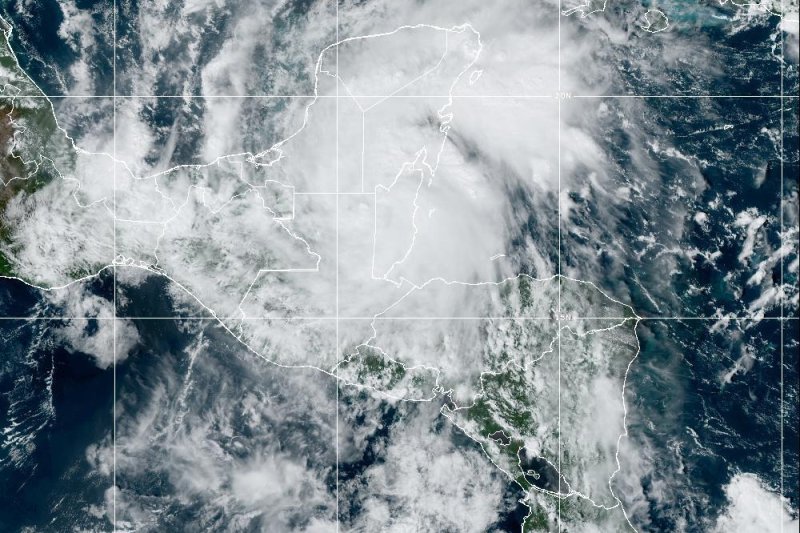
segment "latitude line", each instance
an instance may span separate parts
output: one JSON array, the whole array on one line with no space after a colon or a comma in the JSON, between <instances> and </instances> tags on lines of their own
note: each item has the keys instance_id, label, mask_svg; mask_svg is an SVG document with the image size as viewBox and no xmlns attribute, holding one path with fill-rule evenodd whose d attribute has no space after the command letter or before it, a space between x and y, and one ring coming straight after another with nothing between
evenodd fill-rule
<instances>
[{"instance_id":1,"label":"latitude line","mask_svg":"<svg viewBox=\"0 0 800 533\"><path fill-rule=\"evenodd\" d=\"M87 316L0 316L0 321L45 321L116 320L122 321L133 320L173 320L242 321L296 321L351 320L355 321L374 320L379 321L406 320L410 321L417 320L502 320L525 321L531 320L556 321L556 318L549 316L501 316L497 315L475 316L343 316L338 317L329 315L315 316L290 315L286 316L265 316L259 317L183 315L141 316ZM562 321L597 320L631 320L635 319L641 321L726 321L731 322L796 321L800 320L799 316L739 317L657 316L644 317L620 316L576 316L562 319Z\"/></svg>"},{"instance_id":2,"label":"latitude line","mask_svg":"<svg viewBox=\"0 0 800 533\"><path fill-rule=\"evenodd\" d=\"M49 95L39 94L31 95L18 94L9 96L16 98L39 98L51 100L68 99L184 99L240 99L353 99L350 95L306 94L250 94L228 95L160 95L156 94L148 95ZM757 95L693 94L663 94L659 95L637 94L580 94L568 93L570 98L593 99L601 99L605 98L614 99L773 99L780 100L800 98L800 95L772 94ZM497 95L479 94L451 95L356 95L355 98L408 99L446 99L451 97L455 99L554 99L559 95L543 94L501 94Z\"/></svg>"},{"instance_id":3,"label":"latitude line","mask_svg":"<svg viewBox=\"0 0 800 533\"><path fill-rule=\"evenodd\" d=\"M781 303L781 318L767 317L758 319L754 318L720 317L643 317L642 320L732 320L784 320L783 314L784 308L783 300ZM336 118L337 129L336 133L337 139L336 155L337 157L337 168L336 172L337 184L337 230L336 236L337 244L337 269L336 273L337 279L337 316L335 317L337 330L337 357L338 355L338 337L339 319L343 320L348 318L357 319L362 319L359 317L340 317L338 311L338 273L338 241L339 237L338 214L339 206L338 195L343 194L338 192L338 171L339 173L338 164L338 133L338 93L337 95L337 120ZM722 96L719 98L781 98L781 132L782 136L781 141L781 207L781 231L783 235L783 174L784 170L783 151L783 112L784 97L782 96L754 96L750 97L744 96ZM783 378L783 330L781 327L781 440L781 494L783 494ZM659 96L572 96L578 98L656 98ZM561 272L561 223L560 218L561 206L559 201L558 209L559 213L559 275ZM559 193L561 189L561 159L561 141L560 120L559 122ZM114 306L114 311L113 320L134 319L161 319L157 317L116 317L116 305ZM499 319L505 318L512 319L528 319L535 320L540 319L545 320L548 318L526 317L476 317L474 318ZM338 490L338 462L339 446L337 438L337 467L337 531L339 527L338 518L339 495ZM116 398L116 336L115 334L114 347L115 354L114 357L115 364L114 373L114 398ZM548 96L498 96L497 98L551 98ZM610 320L622 317L576 317L577 320L601 319ZM373 320L387 320L402 319L402 317L363 317ZM561 322L561 288L559 284L559 312L556 319ZM284 320L292 317L263 317L262 320ZM114 283L115 289L113 297L116 304L116 267L114 267ZM115 101L118 96L114 94L114 114L115 132L116 130L116 106ZM560 378L559 380L559 442L560 440ZM470 319L470 317L439 317L443 319ZM337 426L337 436L338 438L338 385L337 388L337 418L336 422ZM687 98L691 96L662 96L665 98ZM783 91L783 65L781 65L781 88ZM216 317L198 317L207 320L220 320ZM162 319L187 319L187 317L166 317ZM408 317L408 319L432 319L429 317ZM783 268L784 266L782 261L781 268L781 283L783 286ZM114 249L116 257L116 229L114 235ZM99 317L79 317L82 319L103 319ZM116 166L114 169L114 186L116 189ZM337 43L338 41L338 2L337 4ZM474 98L495 98L490 96L474 96ZM559 376L560 374L560 338L559 340ZM697 96L697 98L714 98L710 96ZM337 47L337 76L338 74L338 45ZM559 98L559 116L561 111L561 102ZM116 92L116 79L114 76L114 88ZM114 138L115 154L116 156L116 138ZM115 461L114 476L116 476L116 463ZM196 98L207 98L203 96L193 96ZM243 96L230 96L230 98L238 98ZM286 98L286 96L277 96L274 98ZM175 96L175 98L185 98L185 96ZM221 98L229 98L226 96L217 96ZM560 501L559 503L559 520L560 518ZM113 435L116 439L116 428ZM298 319L306 319L303 317L295 317ZM795 317L789 317L789 319L798 319ZM119 98L128 98L120 95ZM559 486L562 483L559 477ZM559 452L559 465L561 457ZM156 99L160 96L152 96ZM117 445L114 439L114 447ZM116 506L114 510L116 518ZM559 41L559 54L560 52L560 43ZM337 94L338 92L338 82L337 84ZM296 96L299 98L305 96ZM116 453L115 447L113 452ZM116 51L114 59L116 59ZM455 94L454 97L459 98ZM116 405L114 401L114 409Z\"/></svg>"}]
</instances>

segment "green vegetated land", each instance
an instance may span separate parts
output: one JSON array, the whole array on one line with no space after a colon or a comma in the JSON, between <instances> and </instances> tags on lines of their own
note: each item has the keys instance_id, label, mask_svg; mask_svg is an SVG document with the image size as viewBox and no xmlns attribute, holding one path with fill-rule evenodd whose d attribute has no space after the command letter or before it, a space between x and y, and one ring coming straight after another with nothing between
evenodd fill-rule
<instances>
[{"instance_id":1,"label":"green vegetated land","mask_svg":"<svg viewBox=\"0 0 800 533\"><path fill-rule=\"evenodd\" d=\"M382 351L372 346L361 345L353 350L349 357L339 365L339 377L348 382L368 387L376 391L382 392L394 397L412 400L421 400L433 398L436 385L436 374L429 369L423 368L407 368L405 364L392 359Z\"/></svg>"},{"instance_id":2,"label":"green vegetated land","mask_svg":"<svg viewBox=\"0 0 800 533\"><path fill-rule=\"evenodd\" d=\"M51 159L44 154L51 152L60 156L60 160L71 159L71 147L65 135L58 127L50 102L30 80L20 67L10 47L10 27L0 18L0 100L0 275L17 276L22 274L16 271L13 258L20 245L14 241L14 228L5 215L9 206L16 198L32 195L60 175Z\"/></svg>"},{"instance_id":3,"label":"green vegetated land","mask_svg":"<svg viewBox=\"0 0 800 533\"><path fill-rule=\"evenodd\" d=\"M625 524L620 522L621 513L610 513L575 495L567 496L570 490L569 482L564 476L581 468L581 451L564 446L558 457L559 427L559 339L570 352L564 359L562 385L568 387L573 385L587 390L579 394L591 394L588 386L596 373L611 375L621 386L625 368L637 352L630 340L634 336L635 314L631 308L612 300L590 284L559 277L541 281L521 276L495 286L504 310L512 317L536 315L551 309L560 289L562 308L569 315L591 316L594 320L568 319L480 321L481 341L485 347L481 369L474 388L478 393L470 402L455 400L449 392L441 412L480 446L493 463L501 469L527 494L526 503L532 509L524 524L524 531L550 531L556 529L554 509L560 508L561 522L591 520L595 523L604 523L613 530L624 529ZM388 361L384 353L376 350L364 350L348 363L354 365L352 379L380 390L396 389L406 369L399 362L411 366L415 362L402 359L404 354L389 354L398 361ZM446 375L436 390L441 393L457 384L447 382ZM609 332L598 330L618 326ZM538 443L537 449L530 449L531 443ZM610 344L619 348L607 349Z\"/></svg>"}]
</instances>

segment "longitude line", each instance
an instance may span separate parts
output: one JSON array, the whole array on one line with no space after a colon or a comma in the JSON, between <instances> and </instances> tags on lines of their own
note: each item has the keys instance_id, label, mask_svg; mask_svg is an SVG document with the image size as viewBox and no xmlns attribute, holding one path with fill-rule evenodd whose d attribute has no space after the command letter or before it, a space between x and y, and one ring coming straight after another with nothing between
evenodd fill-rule
<instances>
[{"instance_id":1,"label":"longitude line","mask_svg":"<svg viewBox=\"0 0 800 533\"><path fill-rule=\"evenodd\" d=\"M335 141L336 139L335 156L336 167L335 171L336 191L336 199L335 216L336 220L335 241L335 262L336 298L335 296L336 318L335 324L336 332L335 359L337 363L335 367L335 379L336 393L335 411L336 419L335 423L336 455L335 481L336 503L336 533L340 530L339 519L340 515L339 510L339 464L340 460L339 439L339 357L340 341L339 318L340 309L339 304L339 212L340 205L339 160L339 33L339 0L334 0L336 12L336 58L336 97L335 102L336 124Z\"/></svg>"},{"instance_id":2,"label":"longitude line","mask_svg":"<svg viewBox=\"0 0 800 533\"><path fill-rule=\"evenodd\" d=\"M780 222L781 248L785 239L784 226L784 162L785 158L784 147L785 130L784 125L784 110L785 106L784 93L784 34L782 23L785 16L784 5L784 0L781 0L781 20L778 26L780 37L780 107L780 128L781 132L780 145ZM783 498L785 495L784 478L784 413L785 408L784 385L784 297L780 299L780 331L779 335L780 347L780 480L780 486L781 504L778 518L780 523L780 532L784 532L784 522L782 515ZM784 290L784 261L781 257L780 274L781 291Z\"/></svg>"},{"instance_id":3,"label":"longitude line","mask_svg":"<svg viewBox=\"0 0 800 533\"><path fill-rule=\"evenodd\" d=\"M116 136L116 95L117 91L116 64L117 36L116 32L117 20L117 0L114 0L112 12L112 133L113 152L112 175L113 184L112 188L113 220L112 228L113 232L112 281L112 317L113 371L112 416L112 508L112 531L116 531L117 520L116 516L117 508L116 502L117 486L116 425L117 365L116 326L117 322L116 307L117 284L116 273L117 238L116 223L116 171L117 167Z\"/></svg>"},{"instance_id":4,"label":"longitude line","mask_svg":"<svg viewBox=\"0 0 800 533\"><path fill-rule=\"evenodd\" d=\"M112 263L112 281L113 285L112 304L113 368L112 435L112 527L116 531L116 409L117 365L116 322L121 319L116 315L116 294L117 290L116 265ZM558 272L559 276L557 321L560 329L561 313L561 288L560 277L562 272L561 257L562 238L560 197L561 189L561 49L561 0L559 0L558 23L558 185ZM785 125L784 110L786 100L797 97L784 95L784 32L780 29L780 90L779 101L781 106L780 115L780 229L782 241L784 237L784 149ZM780 488L781 497L785 495L784 421L785 408L784 385L784 337L785 305L782 297L780 304ZM336 299L336 359L339 356L339 198L339 89L337 78L336 95ZM112 137L114 158L116 161L116 112L117 86L116 73L117 25L117 1L114 0L112 11L112 114L113 132ZM339 417L338 413L339 395L338 364L336 370L336 527L339 531ZM743 98L747 96L685 95L651 95L647 96L625 95L578 95L574 97L589 98ZM558 342L558 440L559 494L561 490L561 341L559 335ZM112 170L112 199L114 216L113 223L113 257L115 261L117 248L116 221L116 164ZM339 9L338 0L336 0L336 42L339 42ZM784 261L780 267L781 288L784 286ZM558 520L561 527L561 498L558 503ZM337 77L339 68L339 46L336 50ZM781 16L785 15L784 0L781 0ZM164 95L163 97L183 98L183 95ZM302 97L299 95L281 95L280 97ZM101 96L85 95L87 99ZM767 98L770 96L755 96L752 98ZM71 97L67 96L52 96L52 98ZM781 519L781 532L785 529Z\"/></svg>"},{"instance_id":5,"label":"longitude line","mask_svg":"<svg viewBox=\"0 0 800 533\"><path fill-rule=\"evenodd\" d=\"M561 421L561 324L561 280L562 269L561 260L561 249L562 245L561 224L561 175L562 165L561 157L562 145L561 131L562 83L561 75L562 61L561 57L562 37L561 33L562 15L562 0L559 0L557 13L558 19L558 92L557 96L558 114L558 189L557 193L558 245L558 304L557 308L558 348L558 416L557 423L558 445L558 502L558 521L557 530L562 531L562 511L561 507L562 479L562 444Z\"/></svg>"}]
</instances>

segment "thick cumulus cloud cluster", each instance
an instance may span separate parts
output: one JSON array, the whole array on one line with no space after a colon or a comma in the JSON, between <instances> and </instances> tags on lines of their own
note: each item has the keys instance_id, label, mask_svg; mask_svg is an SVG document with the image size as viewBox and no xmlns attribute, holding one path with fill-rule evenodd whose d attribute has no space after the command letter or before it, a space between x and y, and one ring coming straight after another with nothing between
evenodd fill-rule
<instances>
[{"instance_id":1,"label":"thick cumulus cloud cluster","mask_svg":"<svg viewBox=\"0 0 800 533\"><path fill-rule=\"evenodd\" d=\"M356 97L342 100L336 113L332 102L318 101L305 113L310 100L217 98L163 99L133 98L119 105L117 156L139 177L181 163L206 163L230 153L258 152L295 133L308 118L306 147L286 144L286 155L305 160L310 149L328 170L338 148L340 190L354 192L378 186L376 202L396 207L375 230L377 266L370 274L418 282L437 276L465 281L492 278L524 270L541 276L555 271L558 255L555 239L558 211L566 221L562 268L578 278L627 280L613 288L616 294L646 295L641 302L658 312L695 303L674 301L689 280L667 282L647 269L682 271L709 267L727 275L719 261L721 247L734 247L743 267L730 282L753 297L739 309L722 302L705 312L762 314L797 300L791 283L776 287L769 274L793 249L770 241L769 229L779 221L773 213L754 213L752 204L731 205L731 215L721 208L728 200L711 195L704 177L709 168L731 163L710 159L693 145L674 147L662 133L676 130L676 125L651 117L646 100L572 99L557 107L552 99L466 98L480 96L554 96L559 90L577 95L629 92L630 75L651 85L634 91L658 94L710 86L710 69L694 68L695 80L678 76L679 57L719 56L725 51L705 37L690 40L678 24L657 38L642 34L636 8L626 11L616 4L559 18L554 3L522 10L515 2L490 7L465 3L448 10L433 1L422 6L376 2L340 9L340 38L392 32L402 25L430 24L448 28L479 19L481 50L458 84L448 85L471 57L460 63L452 53L438 64L444 33L424 30L339 45L341 93ZM302 15L285 6L193 3L177 10L149 4L127 14L132 42L119 70L137 84L135 94L262 95L314 95L316 53L335 38L335 16L321 4ZM398 160L387 159L381 147L399 147L427 121L441 110L448 92L456 96L447 109L450 130L444 150L437 155L436 179L418 196L416 184L426 177L412 166L430 165L434 150L425 142L412 142ZM752 147L762 160L751 163L754 184L775 149L775 120L758 130ZM719 106L702 104L676 112L734 125L749 120L721 114ZM626 256L646 259L636 276L607 276L588 260L599 254L608 259L605 269L622 274ZM370 205L355 198L340 206L346 224ZM721 245L706 249L695 241L719 230L728 234ZM763 21L764 12L745 13L729 5L731 20ZM209 34L217 19L234 28L230 39ZM159 236L160 227L136 225L129 231L149 233L148 249ZM702 138L730 147L723 130L712 129ZM151 22L161 16L174 21L177 31L168 34ZM380 64L397 65L402 71L394 77L381 75ZM262 76L265 70L282 73L280 89ZM319 92L331 97L337 90L323 77ZM421 261L429 262L438 254L442 257L420 272L408 271ZM332 224L331 206L311 206L322 219L325 209ZM268 37L255 46L248 36L257 31ZM650 206L653 197L667 194L669 202ZM261 57L270 57L270 69L257 69ZM264 12L257 30L252 10ZM763 109L760 118L776 117L773 109ZM447 239L429 239L429 232L449 235ZM399 88L401 98L382 99ZM427 158L412 157L424 145ZM665 181L651 177L665 173L674 176ZM659 109L662 116L677 114L673 109ZM700 126L682 136L703 134ZM617 70L617 62L632 62L631 66ZM332 171L323 186L333 188ZM730 34L745 30L731 23ZM375 167L375 161L387 161L385 169ZM399 67L398 48L407 64ZM339 143L333 144L338 119ZM587 204L601 207L589 214ZM603 221L593 228L587 219ZM733 186L729 194L744 195ZM412 238L417 251L408 250Z\"/></svg>"},{"instance_id":2,"label":"thick cumulus cloud cluster","mask_svg":"<svg viewBox=\"0 0 800 533\"><path fill-rule=\"evenodd\" d=\"M39 315L46 318L67 318L62 321L54 319L52 333L69 352L77 352L91 356L98 367L106 370L116 363L122 363L134 349L140 340L136 326L131 322L114 320L114 303L104 296L97 286L90 281L71 284L64 288L45 291L43 300L36 310Z\"/></svg>"},{"instance_id":3,"label":"thick cumulus cloud cluster","mask_svg":"<svg viewBox=\"0 0 800 533\"><path fill-rule=\"evenodd\" d=\"M332 527L336 506L333 484L335 406L329 380L317 372L286 374L225 341L223 331L207 322L169 323L146 333L134 360L126 366L127 378L119 382L116 404L117 420L115 462L112 466L111 436L87 449L87 459L99 476L116 469L117 486L108 489L106 506L93 509L110 519L115 511L118 527L153 530L174 527L175 510L192 516L189 523L197 529L242 528L319 531ZM158 344L157 338L167 331L172 335L174 349L151 350L146 347ZM151 495L151 479L163 479L164 489L157 498Z\"/></svg>"},{"instance_id":4,"label":"thick cumulus cloud cluster","mask_svg":"<svg viewBox=\"0 0 800 533\"><path fill-rule=\"evenodd\" d=\"M735 475L725 487L725 493L729 503L728 507L719 517L713 531L756 531L773 532L798 530L798 519L792 516L785 500L779 495L765 487L756 475L744 473Z\"/></svg>"},{"instance_id":5,"label":"thick cumulus cloud cluster","mask_svg":"<svg viewBox=\"0 0 800 533\"><path fill-rule=\"evenodd\" d=\"M458 435L440 423L437 409L431 404L402 404L391 406L354 394L343 398L349 408L343 412L344 428L340 437L340 448L342 480L340 487L341 502L348 502L341 510L344 526L357 532L381 529L387 531L485 531L498 521L507 504L504 500L504 481L494 467L484 459L479 450L456 446ZM370 464L364 459L372 454L380 459Z\"/></svg>"},{"instance_id":6,"label":"thick cumulus cloud cluster","mask_svg":"<svg viewBox=\"0 0 800 533\"><path fill-rule=\"evenodd\" d=\"M773 239L780 214L751 205L741 182L768 195L774 180L764 178L776 148L775 107L725 111L711 100L673 108L636 98L606 99L603 95L636 92L652 95L708 88L709 81L725 75L720 48L666 28L655 38L647 28L647 9L592 2L560 14L557 2L380 2L346 4L312 3L308 8L276 2L120 2L117 100L113 118L90 99L57 104L63 156L51 161L60 179L14 200L4 214L17 244L14 265L34 284L55 286L114 262L129 293L146 283L136 272L169 278L175 306L213 317L256 356L242 367L209 359L215 349L202 340L182 354L162 353L143 372L147 393L124 388L117 409L127 417L117 433L117 475L129 480L106 495L124 527L160 527L162 512L174 505L196 511L198 527L219 527L223 516L237 527L276 527L319 530L337 519L331 486L330 414L308 415L331 403L331 394L298 367L322 370L384 397L419 400L445 395L453 408L467 408L480 397L488 361L521 338L543 355L561 333L498 326L491 346L482 345L484 323L460 321L496 310L500 318L516 320L508 285L528 300L519 273L553 281L555 272L595 281L617 297L655 313L671 314L710 300L722 321L743 310L759 316L798 296L771 274L784 260L796 274L794 248ZM425 406L414 418L390 429L379 462L342 486L360 504L347 518L358 529L482 531L498 519L502 484L483 454L459 449L435 430ZM574 474L585 485L613 491L603 505L645 523L648 502L641 484L649 458L631 442L617 455L626 412L621 387L638 346L629 336L616 343L629 348L608 378L592 381L593 405L608 408L597 417L575 408L597 425L603 450L581 447L582 460L604 465ZM78 56L63 83L73 94L102 86L90 77L103 31L86 12L65 1L59 34ZM97 327L65 326L60 335L74 350L92 354L103 369L112 362L102 348L116 341L119 364L142 342L138 328L126 321L113 332L102 320ZM707 264L749 298L740 308L713 299L679 272ZM105 312L99 297L72 288L53 297L56 306L94 318ZM278 378L257 366L265 359L286 367L299 408L260 384ZM558 293L535 289L536 320L562 319ZM152 476L164 479L178 500L143 497ZM109 441L87 453L98 472L108 471ZM521 353L486 375L527 369L531 354ZM631 465L615 481L626 493L619 502L610 483L626 456ZM611 353L599 343L574 349L598 357ZM711 190L714 173L730 177L725 191ZM528 437L531 460L551 454ZM426 319L424 328L391 323L391 319ZM732 255L736 268L724 273L722 254ZM311 444L294 442L301 432L314 431ZM736 145L731 133L742 130L749 141ZM730 147L753 158L744 165ZM733 505L728 519L745 520ZM577 373L565 383L585 383Z\"/></svg>"},{"instance_id":7,"label":"thick cumulus cloud cluster","mask_svg":"<svg viewBox=\"0 0 800 533\"><path fill-rule=\"evenodd\" d=\"M374 262L367 281L377 279L388 288L404 279L416 285L436 277L461 281L496 280L522 269L541 276L554 272L554 234L559 161L555 134L560 128L558 108L552 100L503 98L508 95L553 95L558 77L552 22L557 15L552 5L525 11L527 17L511 17L512 9L489 11L472 7L443 17L438 5L413 14L404 7L373 4L342 12L343 35L375 35L374 39L346 41L323 54L315 72L301 75L320 98L249 104L249 100L232 98L160 99L137 98L121 100L117 115L115 154L120 162L81 172L90 162L78 161L75 178L90 195L80 200L84 206L110 207L109 173L121 194L113 198L117 223L115 241L127 261L161 266L158 248L164 246L163 260L173 255L169 244L192 237L173 232L188 231L216 212L191 213L196 202L211 208L204 193L214 187L211 176L183 176L177 171L154 174L177 163L207 163L232 153L259 153L255 170L244 164L239 189L217 191L219 208L260 200L267 212L234 208L253 220L266 219L276 206L263 196L274 192L263 182L291 188L293 207L301 211L290 223L274 225L296 244L316 245L324 261L334 255L325 235L315 244L308 239L334 219L332 202L302 197L293 193L328 193L338 184L339 191L375 194L375 220L356 218L371 203L366 195L337 206L341 226L352 225L352 247L373 240L367 258L343 249L343 261ZM158 49L139 52L135 59L148 65L143 71L168 74L162 63L174 48L174 63L199 66L204 78L231 78L232 73L220 74L219 63L236 63L237 44L226 40L211 59L190 54L204 40L204 34L158 38L145 19L162 12L142 9L134 19L143 35L142 45ZM565 177L578 167L599 167L599 151L588 136L573 128L566 131L569 152L564 159ZM20 264L31 270L51 269L42 281L53 282L56 268L66 275L71 269L31 254ZM179 29L201 13L210 18L217 7L194 5L164 16L180 16ZM312 39L318 32L306 26L325 23L326 13L313 12L302 17L307 23L292 33ZM58 190L64 210L55 225L82 223L70 207L69 190ZM263 260L263 270L313 268L313 256L305 262ZM532 28L539 28L549 46L518 46ZM65 124L81 123L83 108L66 108ZM401 76L377 75L374 67L383 63L401 69ZM330 63L337 56L340 62L339 85L331 83ZM247 183L266 189L257 196L239 197ZM328 99L339 91L355 95L336 106ZM100 149L94 132L83 132L81 141ZM259 154L280 138L290 138L280 149ZM86 208L85 225L103 227L102 219L90 219ZM481 31L462 24L477 17L482 21ZM25 241L44 242L48 235L26 234ZM158 93L159 85L154 81L138 93ZM18 217L28 216L37 206L23 206ZM351 276L356 287L364 281L362 271ZM546 238L531 235L520 228L531 228ZM294 38L309 50L314 42ZM201 84L200 94L217 96ZM330 166L339 166L336 185ZM266 120L253 126L253 113ZM243 15L230 6L234 20ZM102 184L87 181L103 175ZM528 65L529 71L517 71L519 64ZM371 19L373 28L358 27ZM273 166L272 156L284 159ZM192 191L203 189L201 199ZM529 57L516 57L524 49ZM236 281L248 286L252 279Z\"/></svg>"}]
</instances>

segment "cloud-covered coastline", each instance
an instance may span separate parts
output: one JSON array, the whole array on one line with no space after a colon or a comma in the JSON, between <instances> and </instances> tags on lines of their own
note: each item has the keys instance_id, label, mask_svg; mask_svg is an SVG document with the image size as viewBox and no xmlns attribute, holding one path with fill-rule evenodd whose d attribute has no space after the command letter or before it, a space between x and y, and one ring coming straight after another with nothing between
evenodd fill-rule
<instances>
[{"instance_id":1,"label":"cloud-covered coastline","mask_svg":"<svg viewBox=\"0 0 800 533\"><path fill-rule=\"evenodd\" d=\"M106 504L91 510L109 518L115 504L123 527L155 527L174 494L184 510L189 495L203 501L197 524L242 526L323 530L335 520L329 449L310 460L267 442L293 424L259 387L285 371L297 396L317 388L301 413L332 402L327 375L339 376L346 358L358 363L366 345L383 349L381 358L360 360L390 374L365 384L354 373L344 381L374 410L389 409L399 398L465 402L476 396L492 348L511 346L501 339L489 347L480 344L482 324L463 321L414 330L389 319L481 316L484 301L501 301L521 273L546 280L558 272L595 283L615 298L646 314L716 313L720 329L744 313L760 318L797 305L796 212L774 212L779 195L771 168L779 145L776 106L730 108L699 100L677 110L643 99L603 98L630 89L633 79L648 93L702 89L725 73L721 64L684 75L681 57L714 59L726 53L706 35L694 41L676 16L673 28L653 38L638 24L645 11L609 5L606 12L563 17L554 1L524 9L517 4L374 2L341 6L339 16L324 2L304 11L293 4L192 2L171 8L157 3L122 4L120 90L132 98L120 98L113 117L92 99L55 101L58 126L45 144L20 118L13 148L50 167L56 179L9 202L3 220L19 247L4 247L24 281L61 287L115 263L122 306L155 276L170 280L162 297L174 311L218 318L225 331L210 345L201 330L185 326L197 344L182 354L160 345L133 321L65 324L57 334L68 349L91 355L101 370L154 357L157 378L140 377L151 389L119 399L118 470L134 482L108 490ZM363 506L346 517L355 529L392 528L483 530L500 520L503 480L484 451L465 451L443 436L433 402L390 426L381 461L343 485ZM647 524L646 506L663 504L644 482L652 458L645 439L622 439L625 367L587 390L604 409L581 454L595 463L575 476L587 486L615 489L607 481L618 459L625 465L615 481L622 507L635 524ZM65 1L59 35L79 57L62 77L66 92L83 93L103 85L91 76L104 33L92 16ZM76 317L107 318L109 301L91 293L81 281L47 294L50 305ZM768 501L747 478L736 477L726 488L731 503L718 527L753 522L738 502L745 491ZM227 334L250 352L244 369L213 362ZM563 319L554 292L536 289L543 320ZM166 479L172 493L159 500L144 498L146 478L155 475ZM707 268L726 283L722 296L695 282L695 271ZM108 439L88 452L96 472L108 475ZM763 362L737 358L728 379L738 379ZM239 417L254 434L240 441L225 420ZM330 437L330 412L313 420L320 442ZM462 479L476 476L451 494L444 474ZM51 112L22 98L10 99L20 109ZM558 337L528 328L525 335L545 335L539 354ZM258 423L268 418L276 433L266 436ZM298 504L319 512L301 519ZM507 364L524 367L527 353ZM500 319L520 318L502 307ZM173 463L164 463L157 450L166 450ZM544 495L537 510L553 507ZM783 215L786 234L775 236ZM783 263L789 278L775 278ZM604 351L600 341L586 352Z\"/></svg>"}]
</instances>

